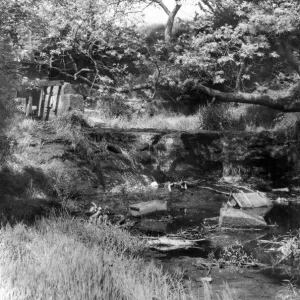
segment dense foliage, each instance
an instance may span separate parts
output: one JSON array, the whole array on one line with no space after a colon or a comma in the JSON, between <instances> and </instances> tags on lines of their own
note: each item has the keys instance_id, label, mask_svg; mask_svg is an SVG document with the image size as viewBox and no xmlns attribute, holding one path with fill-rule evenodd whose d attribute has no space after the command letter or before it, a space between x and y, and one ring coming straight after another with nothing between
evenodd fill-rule
<instances>
[{"instance_id":1,"label":"dense foliage","mask_svg":"<svg viewBox=\"0 0 300 300\"><path fill-rule=\"evenodd\" d=\"M127 93L133 90L148 91L147 96L153 99L160 90L178 100L182 99L211 100L259 104L285 111L300 111L298 100L300 65L298 60L300 48L299 42L300 4L298 0L286 1L275 0L255 1L230 0L222 1L217 0L193 1L198 10L193 20L185 21L176 17L183 4L177 0L171 10L160 0L141 1L137 0L106 1L78 0L74 1L66 0L15 0L2 2L0 30L2 35L9 39L20 60L26 59L35 63L38 68L46 70L50 78L84 83L91 87L91 91L115 93ZM161 25L143 25L142 9L149 5L155 5L165 11L168 16L168 23Z\"/></svg>"}]
</instances>

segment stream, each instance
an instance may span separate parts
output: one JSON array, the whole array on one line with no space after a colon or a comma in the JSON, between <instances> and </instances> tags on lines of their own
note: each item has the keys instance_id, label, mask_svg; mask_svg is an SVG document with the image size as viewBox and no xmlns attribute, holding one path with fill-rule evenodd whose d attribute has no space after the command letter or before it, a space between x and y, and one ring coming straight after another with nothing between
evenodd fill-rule
<instances>
[{"instance_id":1,"label":"stream","mask_svg":"<svg viewBox=\"0 0 300 300\"><path fill-rule=\"evenodd\" d=\"M266 268L251 268L242 270L235 267L222 269L213 268L210 275L213 279L213 290L217 291L221 289L224 281L228 282L234 288L241 299L273 299L282 287L282 280L288 278L281 268L271 268L274 261L275 255L271 253L266 253L258 244L257 239L267 240L277 236L285 234L300 227L300 208L297 204L282 208L274 207L268 215L266 221L270 224L276 225L263 230L252 231L248 230L214 230L203 234L207 241L198 245L194 248L170 251L166 253L150 250L145 253L146 260L153 260L167 270L173 272L180 270L186 279L191 281L200 299L202 299L203 289L200 278L207 276L207 270L199 268L197 263L203 259L207 262L209 254L214 253L216 259L224 247L232 245L238 242L242 243L247 254L251 255L261 263L266 264ZM107 205L116 213L126 214L130 204L153 200L166 200L168 204L168 211L150 216L142 217L135 228L144 235L156 236L174 233L191 228L201 230L204 219L218 217L222 206L228 201L228 196L204 189L196 187L185 190L173 190L169 192L165 187L138 193L125 193L121 195L95 195L88 199L103 207Z\"/></svg>"}]
</instances>

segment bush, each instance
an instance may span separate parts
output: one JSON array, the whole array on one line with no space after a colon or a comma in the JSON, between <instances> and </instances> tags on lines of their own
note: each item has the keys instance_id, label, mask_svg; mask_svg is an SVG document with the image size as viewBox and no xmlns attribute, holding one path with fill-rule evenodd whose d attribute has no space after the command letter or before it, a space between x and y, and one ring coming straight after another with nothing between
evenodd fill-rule
<instances>
[{"instance_id":1,"label":"bush","mask_svg":"<svg viewBox=\"0 0 300 300\"><path fill-rule=\"evenodd\" d=\"M202 129L207 130L241 130L239 131L245 130L246 126L245 120L242 115L235 114L234 108L232 104L222 103L218 103L216 104L212 104L205 107L200 108L200 117L202 125Z\"/></svg>"},{"instance_id":2,"label":"bush","mask_svg":"<svg viewBox=\"0 0 300 300\"><path fill-rule=\"evenodd\" d=\"M253 128L262 127L266 129L271 129L275 126L276 120L280 114L277 110L270 108L258 105L247 105L244 118L245 122L246 123L248 127Z\"/></svg>"},{"instance_id":3,"label":"bush","mask_svg":"<svg viewBox=\"0 0 300 300\"><path fill-rule=\"evenodd\" d=\"M102 94L100 98L99 96L97 107L97 109L102 111L103 113L109 117L116 117L125 116L130 117L132 113L132 110L130 106L125 103L126 97L124 95L116 93L112 94L108 93L106 94Z\"/></svg>"}]
</instances>

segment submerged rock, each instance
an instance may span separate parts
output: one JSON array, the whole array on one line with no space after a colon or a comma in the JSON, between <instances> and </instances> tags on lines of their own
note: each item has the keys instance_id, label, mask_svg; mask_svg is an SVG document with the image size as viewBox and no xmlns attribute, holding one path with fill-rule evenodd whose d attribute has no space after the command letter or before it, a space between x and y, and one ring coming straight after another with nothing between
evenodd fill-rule
<instances>
[{"instance_id":1,"label":"submerged rock","mask_svg":"<svg viewBox=\"0 0 300 300\"><path fill-rule=\"evenodd\" d=\"M263 217L257 215L252 215L243 210L231 208L222 208L220 211L219 225L220 227L229 228L241 228L250 229L248 228L258 229L267 227L267 223L265 221Z\"/></svg>"}]
</instances>

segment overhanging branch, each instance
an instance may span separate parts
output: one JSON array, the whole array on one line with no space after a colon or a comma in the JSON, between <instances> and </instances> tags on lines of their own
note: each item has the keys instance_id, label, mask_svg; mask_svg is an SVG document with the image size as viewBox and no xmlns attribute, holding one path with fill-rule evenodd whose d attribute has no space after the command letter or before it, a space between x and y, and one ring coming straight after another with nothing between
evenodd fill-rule
<instances>
[{"instance_id":1,"label":"overhanging branch","mask_svg":"<svg viewBox=\"0 0 300 300\"><path fill-rule=\"evenodd\" d=\"M269 90L267 93L263 94L256 92L252 93L232 92L223 92L207 87L200 83L196 83L193 89L212 97L215 97L217 101L224 102L242 103L260 105L272 108L279 110L283 112L300 112L300 99L298 102L295 98L299 97L300 88L300 83L296 84L289 89L284 91L275 91Z\"/></svg>"},{"instance_id":2,"label":"overhanging branch","mask_svg":"<svg viewBox=\"0 0 300 300\"><path fill-rule=\"evenodd\" d=\"M153 88L153 84L149 83L141 84L135 86L129 89L130 88L117 88L110 86L103 86L99 84L97 84L84 77L80 75L77 75L76 77L76 81L78 81L82 82L86 84L93 89L101 89L105 88L110 92L128 93L131 91L135 91L142 90L151 89ZM51 68L54 69L58 71L65 76L74 80L74 75L69 74L58 68L54 67Z\"/></svg>"}]
</instances>

